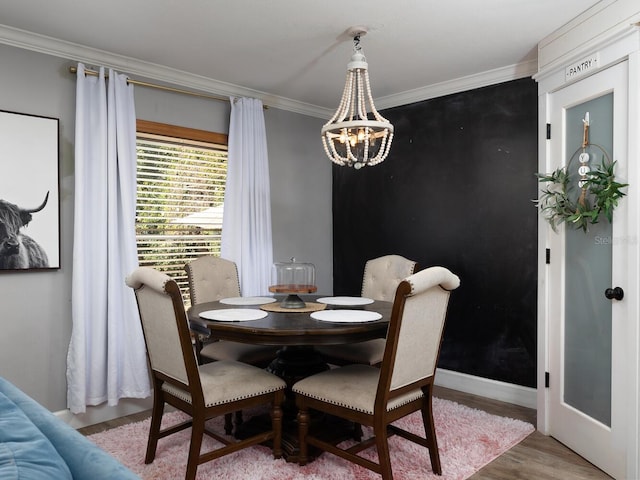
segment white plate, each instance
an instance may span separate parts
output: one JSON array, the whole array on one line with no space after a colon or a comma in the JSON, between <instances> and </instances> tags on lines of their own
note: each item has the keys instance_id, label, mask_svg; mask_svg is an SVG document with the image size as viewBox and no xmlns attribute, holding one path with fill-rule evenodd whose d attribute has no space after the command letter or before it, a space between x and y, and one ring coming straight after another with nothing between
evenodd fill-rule
<instances>
[{"instance_id":1,"label":"white plate","mask_svg":"<svg viewBox=\"0 0 640 480\"><path fill-rule=\"evenodd\" d=\"M259 305L271 303L276 302L276 299L272 297L232 297L228 298L224 298L220 300L220 303L230 305Z\"/></svg>"},{"instance_id":2,"label":"white plate","mask_svg":"<svg viewBox=\"0 0 640 480\"><path fill-rule=\"evenodd\" d=\"M381 319L382 317L381 313L361 310L322 310L310 314L312 318L317 320L338 323L358 323L375 321Z\"/></svg>"},{"instance_id":3,"label":"white plate","mask_svg":"<svg viewBox=\"0 0 640 480\"><path fill-rule=\"evenodd\" d=\"M219 309L217 310L211 310L202 312L198 315L204 319L210 320L234 322L256 320L266 317L268 312L256 309Z\"/></svg>"},{"instance_id":4,"label":"white plate","mask_svg":"<svg viewBox=\"0 0 640 480\"><path fill-rule=\"evenodd\" d=\"M339 296L334 297L324 297L317 299L317 302L322 303L334 305L353 306L363 305L370 304L374 302L374 300L369 298L363 297Z\"/></svg>"}]
</instances>

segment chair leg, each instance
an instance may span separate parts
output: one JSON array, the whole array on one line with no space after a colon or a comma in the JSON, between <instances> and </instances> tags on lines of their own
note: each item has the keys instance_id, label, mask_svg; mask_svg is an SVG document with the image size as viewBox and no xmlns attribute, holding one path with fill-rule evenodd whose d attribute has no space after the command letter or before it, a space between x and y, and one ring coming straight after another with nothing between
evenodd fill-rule
<instances>
[{"instance_id":1,"label":"chair leg","mask_svg":"<svg viewBox=\"0 0 640 480\"><path fill-rule=\"evenodd\" d=\"M429 394L423 403L421 410L428 448L433 472L438 475L442 474L441 465L434 421L432 407L432 398Z\"/></svg>"},{"instance_id":2,"label":"chair leg","mask_svg":"<svg viewBox=\"0 0 640 480\"><path fill-rule=\"evenodd\" d=\"M282 432L283 412L281 407L282 397L282 392L278 392L274 400L271 416L272 420L272 428L274 433L273 444L273 455L276 460L282 457Z\"/></svg>"},{"instance_id":3,"label":"chair leg","mask_svg":"<svg viewBox=\"0 0 640 480\"><path fill-rule=\"evenodd\" d=\"M154 461L159 435L160 427L164 409L164 400L161 391L161 382L154 382L154 398L152 410L152 418L151 418L149 434L145 459L145 464L149 464Z\"/></svg>"},{"instance_id":4,"label":"chair leg","mask_svg":"<svg viewBox=\"0 0 640 480\"><path fill-rule=\"evenodd\" d=\"M230 436L233 432L233 415L232 413L228 413L224 415L224 427L225 433Z\"/></svg>"},{"instance_id":5,"label":"chair leg","mask_svg":"<svg viewBox=\"0 0 640 480\"><path fill-rule=\"evenodd\" d=\"M357 423L354 423L353 430L353 439L358 442L362 441L363 432L361 424Z\"/></svg>"},{"instance_id":6,"label":"chair leg","mask_svg":"<svg viewBox=\"0 0 640 480\"><path fill-rule=\"evenodd\" d=\"M374 426L374 430L375 440L381 472L380 472L383 480L393 480L393 476L392 472L388 442L387 426L384 424L376 423Z\"/></svg>"},{"instance_id":7,"label":"chair leg","mask_svg":"<svg viewBox=\"0 0 640 480\"><path fill-rule=\"evenodd\" d=\"M243 424L243 414L242 410L239 410L235 412L235 423L236 427L237 427Z\"/></svg>"},{"instance_id":8,"label":"chair leg","mask_svg":"<svg viewBox=\"0 0 640 480\"><path fill-rule=\"evenodd\" d=\"M227 435L231 435L233 432L233 413L226 413L224 419L224 430ZM241 410L235 412L235 422L236 428L243 424L243 415Z\"/></svg>"},{"instance_id":9,"label":"chair leg","mask_svg":"<svg viewBox=\"0 0 640 480\"><path fill-rule=\"evenodd\" d=\"M201 339L199 338L199 334L195 333L197 334L194 334L194 339L193 341L197 364L202 366L203 362L203 358L201 355L201 351L203 347L203 343Z\"/></svg>"},{"instance_id":10,"label":"chair leg","mask_svg":"<svg viewBox=\"0 0 640 480\"><path fill-rule=\"evenodd\" d=\"M309 413L307 407L299 406L297 417L298 426L299 442L299 465L303 466L307 464L308 458L308 447L306 439L308 433L309 423Z\"/></svg>"},{"instance_id":11,"label":"chair leg","mask_svg":"<svg viewBox=\"0 0 640 480\"><path fill-rule=\"evenodd\" d=\"M194 416L193 420L191 436L185 480L195 480L198 466L199 464L200 451L204 433L204 418L201 416Z\"/></svg>"}]
</instances>

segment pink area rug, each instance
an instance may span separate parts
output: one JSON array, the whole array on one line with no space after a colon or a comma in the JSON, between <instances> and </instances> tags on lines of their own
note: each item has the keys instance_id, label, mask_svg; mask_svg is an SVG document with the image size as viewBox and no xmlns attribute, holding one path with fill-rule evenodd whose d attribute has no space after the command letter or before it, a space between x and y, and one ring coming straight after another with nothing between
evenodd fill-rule
<instances>
[{"instance_id":1,"label":"pink area rug","mask_svg":"<svg viewBox=\"0 0 640 480\"><path fill-rule=\"evenodd\" d=\"M393 473L396 480L429 479L454 480L465 479L522 440L535 430L531 424L518 420L493 415L446 400L434 398L433 402L434 414L443 474L439 476L433 474L427 450L397 436L390 438L390 445ZM254 446L199 466L197 479L289 480L308 479L312 480L379 479L379 475L327 453L303 467L282 460L274 460L269 449L261 446ZM190 429L184 431L159 441L155 461L149 465L143 464L150 421L146 420L106 431L87 437L110 453L144 480L173 480L183 478L185 473ZM420 414L416 412L397 422L402 428L424 435ZM164 422L171 425L187 417L179 411L164 415ZM222 419L212 420L212 427L222 432ZM215 441L205 436L203 448L211 448ZM364 452L371 458L375 458L374 448ZM365 437L371 432L364 427Z\"/></svg>"}]
</instances>

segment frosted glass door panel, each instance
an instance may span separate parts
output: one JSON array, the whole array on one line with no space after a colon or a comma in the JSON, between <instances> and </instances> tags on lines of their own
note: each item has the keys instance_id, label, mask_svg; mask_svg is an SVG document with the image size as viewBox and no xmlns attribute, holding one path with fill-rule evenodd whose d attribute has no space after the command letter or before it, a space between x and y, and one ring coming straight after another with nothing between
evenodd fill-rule
<instances>
[{"instance_id":1,"label":"frosted glass door panel","mask_svg":"<svg viewBox=\"0 0 640 480\"><path fill-rule=\"evenodd\" d=\"M564 391L563 401L607 426L611 426L611 362L612 324L611 301L605 297L604 291L611 286L612 273L612 226L604 217L598 224L589 226L588 233L566 226L565 255ZM613 139L613 94L611 93L567 109L565 113L566 144L565 153L572 185L570 189L577 200L580 190L577 184L578 179L579 157L583 140L583 120L588 111L590 124L589 143L593 145L586 148L589 158L588 166L593 170L602 163L604 154L611 156Z\"/></svg>"}]
</instances>

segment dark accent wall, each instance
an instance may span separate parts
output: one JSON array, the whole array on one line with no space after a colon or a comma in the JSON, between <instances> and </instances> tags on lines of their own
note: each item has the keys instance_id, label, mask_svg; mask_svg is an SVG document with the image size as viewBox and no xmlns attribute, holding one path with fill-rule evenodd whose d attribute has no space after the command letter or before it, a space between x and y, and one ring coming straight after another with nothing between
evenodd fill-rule
<instances>
[{"instance_id":1,"label":"dark accent wall","mask_svg":"<svg viewBox=\"0 0 640 480\"><path fill-rule=\"evenodd\" d=\"M359 170L333 166L334 295L359 295L364 265L368 259L393 253L415 260L423 267L442 264L461 277L461 287L452 294L439 366L446 369L530 387L536 387L537 210L532 202L537 194L537 83L527 78L446 96L383 111L396 129L390 156L380 165Z\"/></svg>"}]
</instances>

